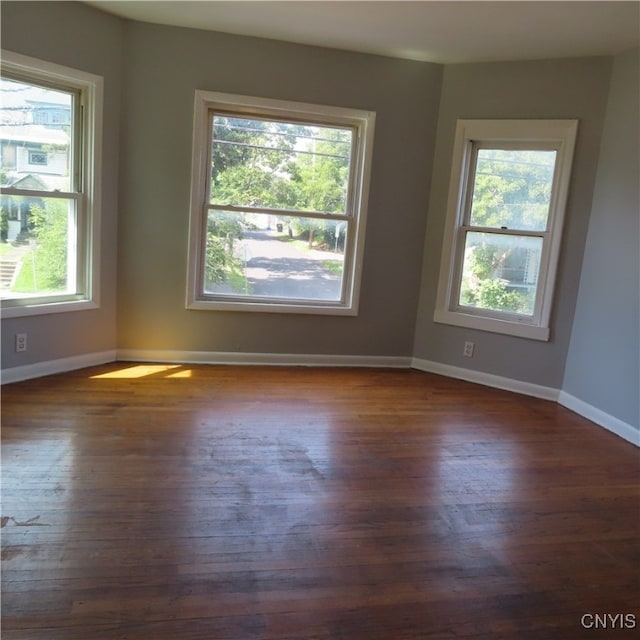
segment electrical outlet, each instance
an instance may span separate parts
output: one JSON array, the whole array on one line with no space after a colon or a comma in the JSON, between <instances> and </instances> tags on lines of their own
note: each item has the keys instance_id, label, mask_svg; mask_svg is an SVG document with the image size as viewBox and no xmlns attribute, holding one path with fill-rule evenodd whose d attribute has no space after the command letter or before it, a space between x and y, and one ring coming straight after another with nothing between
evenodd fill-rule
<instances>
[{"instance_id":1,"label":"electrical outlet","mask_svg":"<svg viewBox=\"0 0 640 640\"><path fill-rule=\"evenodd\" d=\"M15 335L15 352L27 352L27 333L19 333Z\"/></svg>"},{"instance_id":2,"label":"electrical outlet","mask_svg":"<svg viewBox=\"0 0 640 640\"><path fill-rule=\"evenodd\" d=\"M464 344L463 355L466 357L472 357L474 352L474 343L470 341L466 341Z\"/></svg>"}]
</instances>

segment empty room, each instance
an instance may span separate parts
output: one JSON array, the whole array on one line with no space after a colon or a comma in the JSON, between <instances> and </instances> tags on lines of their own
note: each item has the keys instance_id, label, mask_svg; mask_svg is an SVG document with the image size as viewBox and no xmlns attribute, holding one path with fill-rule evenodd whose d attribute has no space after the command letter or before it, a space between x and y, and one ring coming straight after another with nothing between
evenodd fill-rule
<instances>
[{"instance_id":1,"label":"empty room","mask_svg":"<svg viewBox=\"0 0 640 640\"><path fill-rule=\"evenodd\" d=\"M5 640L416 640L420 639L559 640L634 638L640 626L640 2L243 2L27 2L1 1L0 145L0 269L2 394L1 629Z\"/></svg>"}]
</instances>

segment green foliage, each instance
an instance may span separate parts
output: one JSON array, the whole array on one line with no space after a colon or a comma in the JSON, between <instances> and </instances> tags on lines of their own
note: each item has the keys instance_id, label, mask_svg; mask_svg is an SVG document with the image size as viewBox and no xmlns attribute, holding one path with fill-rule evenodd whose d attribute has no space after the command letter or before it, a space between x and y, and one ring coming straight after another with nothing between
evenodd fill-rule
<instances>
[{"instance_id":1,"label":"green foliage","mask_svg":"<svg viewBox=\"0 0 640 640\"><path fill-rule=\"evenodd\" d=\"M207 286L224 282L226 278L227 266L230 259L226 241L208 232L206 243L205 274L205 279Z\"/></svg>"},{"instance_id":2,"label":"green foliage","mask_svg":"<svg viewBox=\"0 0 640 640\"><path fill-rule=\"evenodd\" d=\"M267 208L276 208L280 207L293 208L297 202L292 183L272 171L266 171L261 167L250 164L229 167L223 172L219 174L213 193L216 202L221 204L240 203L251 206L257 206Z\"/></svg>"},{"instance_id":3,"label":"green foliage","mask_svg":"<svg viewBox=\"0 0 640 640\"><path fill-rule=\"evenodd\" d=\"M8 237L9 206L7 200L9 199L4 197L1 198L2 202L0 208L0 241L6 241ZM0 185L4 186L9 184L8 175L3 169L0 169Z\"/></svg>"},{"instance_id":4,"label":"green foliage","mask_svg":"<svg viewBox=\"0 0 640 640\"><path fill-rule=\"evenodd\" d=\"M323 139L314 142L313 155L306 154L301 156L293 167L291 179L296 189L296 209L318 211L329 213L343 213L345 209L346 188L348 183L349 162L344 130L332 129L322 132ZM297 221L298 234L307 238L311 248L315 238L320 246L332 247L334 240L334 224L320 219L302 218Z\"/></svg>"},{"instance_id":5,"label":"green foliage","mask_svg":"<svg viewBox=\"0 0 640 640\"><path fill-rule=\"evenodd\" d=\"M2 205L0 208L0 240L3 242L7 240L8 236L8 229L9 227L8 222L9 218L9 214L8 210L6 206Z\"/></svg>"},{"instance_id":6,"label":"green foliage","mask_svg":"<svg viewBox=\"0 0 640 640\"><path fill-rule=\"evenodd\" d=\"M322 139L313 142L312 154L304 154L297 158L297 162L292 168L292 180L296 186L297 196L296 208L303 210L311 210L329 213L342 213L345 209L345 201L349 167L349 141L345 136L345 131L338 129L322 130Z\"/></svg>"},{"instance_id":7,"label":"green foliage","mask_svg":"<svg viewBox=\"0 0 640 640\"><path fill-rule=\"evenodd\" d=\"M342 262L337 260L326 260L328 261L323 261L322 265L326 270L335 275L341 276L343 272L344 267Z\"/></svg>"},{"instance_id":8,"label":"green foliage","mask_svg":"<svg viewBox=\"0 0 640 640\"><path fill-rule=\"evenodd\" d=\"M519 254L527 255L522 251L507 245L501 247L498 243L484 240L468 248L463 269L460 298L461 304L490 310L524 314L532 314L535 291L533 287L516 287L501 275L506 261ZM477 234L481 237L492 238L490 234Z\"/></svg>"},{"instance_id":9,"label":"green foliage","mask_svg":"<svg viewBox=\"0 0 640 640\"><path fill-rule=\"evenodd\" d=\"M295 138L284 123L215 116L214 121L214 141L212 151L212 201L223 205L230 204L264 207L293 207L295 203L295 196L290 184L288 168L290 164L295 142Z\"/></svg>"},{"instance_id":10,"label":"green foliage","mask_svg":"<svg viewBox=\"0 0 640 640\"><path fill-rule=\"evenodd\" d=\"M464 288L461 297L463 304L490 310L505 311L516 313L529 313L526 296L521 292L508 289L508 282L501 279L486 279L478 282L474 288Z\"/></svg>"},{"instance_id":11,"label":"green foliage","mask_svg":"<svg viewBox=\"0 0 640 640\"><path fill-rule=\"evenodd\" d=\"M554 151L481 149L478 154L471 213L471 223L475 226L529 230L541 230L546 228L555 159Z\"/></svg>"},{"instance_id":12,"label":"green foliage","mask_svg":"<svg viewBox=\"0 0 640 640\"><path fill-rule=\"evenodd\" d=\"M242 238L242 227L236 220L228 216L221 215L209 218L207 233L205 259L205 288L226 282L230 273L238 269L239 263L234 254L234 240Z\"/></svg>"},{"instance_id":13,"label":"green foliage","mask_svg":"<svg viewBox=\"0 0 640 640\"><path fill-rule=\"evenodd\" d=\"M14 288L15 292L30 292L63 291L67 288L67 256L68 216L66 203L50 200L44 206L30 205L30 220L32 227L32 236L35 241L35 246L32 256L24 260L21 270L17 278Z\"/></svg>"}]
</instances>

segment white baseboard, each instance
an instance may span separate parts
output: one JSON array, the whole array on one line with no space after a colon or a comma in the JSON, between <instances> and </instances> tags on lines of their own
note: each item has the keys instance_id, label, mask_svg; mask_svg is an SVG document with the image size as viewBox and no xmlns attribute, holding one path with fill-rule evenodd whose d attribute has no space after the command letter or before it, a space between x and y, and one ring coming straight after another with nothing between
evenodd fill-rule
<instances>
[{"instance_id":1,"label":"white baseboard","mask_svg":"<svg viewBox=\"0 0 640 640\"><path fill-rule=\"evenodd\" d=\"M221 352L154 350L121 349L117 351L117 360L124 361L159 362L194 364L239 365L298 366L329 367L354 367L409 368L411 364L411 357L346 355L298 354Z\"/></svg>"},{"instance_id":2,"label":"white baseboard","mask_svg":"<svg viewBox=\"0 0 640 640\"><path fill-rule=\"evenodd\" d=\"M557 402L636 446L640 447L640 432L632 426L563 391L552 388L418 358L389 356L248 353L125 349L86 354L5 369L1 370L1 385L117 361L162 362L192 364L293 366L326 367L413 368L422 371L459 379L487 386Z\"/></svg>"},{"instance_id":3,"label":"white baseboard","mask_svg":"<svg viewBox=\"0 0 640 640\"><path fill-rule=\"evenodd\" d=\"M417 358L412 358L411 367L419 370L489 386L544 399L554 401L613 433L640 448L640 431L628 424L565 392L560 390L471 370Z\"/></svg>"},{"instance_id":4,"label":"white baseboard","mask_svg":"<svg viewBox=\"0 0 640 640\"><path fill-rule=\"evenodd\" d=\"M116 360L116 350L85 354L54 360L35 363L34 364L2 369L1 374L1 384L7 384L54 374L62 373L78 369L112 362Z\"/></svg>"},{"instance_id":5,"label":"white baseboard","mask_svg":"<svg viewBox=\"0 0 640 640\"><path fill-rule=\"evenodd\" d=\"M552 401L557 401L559 396L559 390L552 388L486 373L417 358L412 358L411 367L422 371L450 377L509 391Z\"/></svg>"},{"instance_id":6,"label":"white baseboard","mask_svg":"<svg viewBox=\"0 0 640 640\"><path fill-rule=\"evenodd\" d=\"M558 403L604 428L640 448L640 431L629 424L561 390L559 396Z\"/></svg>"}]
</instances>

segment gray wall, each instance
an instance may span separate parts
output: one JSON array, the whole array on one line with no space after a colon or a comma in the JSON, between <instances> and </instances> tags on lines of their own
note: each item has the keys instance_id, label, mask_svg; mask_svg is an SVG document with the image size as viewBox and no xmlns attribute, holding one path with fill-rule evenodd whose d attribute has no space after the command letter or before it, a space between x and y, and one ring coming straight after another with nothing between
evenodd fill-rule
<instances>
[{"instance_id":1,"label":"gray wall","mask_svg":"<svg viewBox=\"0 0 640 640\"><path fill-rule=\"evenodd\" d=\"M584 245L587 230L611 65L610 58L585 58L523 62L450 65L444 71L426 236L420 300L415 332L414 357L425 360L479 371L557 389L561 386L572 324ZM551 337L548 343L434 323L433 316L438 279L456 120L460 118L579 118L579 126L556 291L551 321ZM474 358L464 358L462 354L465 339L475 342Z\"/></svg>"},{"instance_id":2,"label":"gray wall","mask_svg":"<svg viewBox=\"0 0 640 640\"><path fill-rule=\"evenodd\" d=\"M442 70L441 66L235 36L132 22L126 25L126 75L120 209L118 301L118 344L123 349L223 351L270 353L410 356L419 285L428 188ZM194 90L201 89L373 110L377 114L360 307L357 318L185 310L185 294Z\"/></svg>"},{"instance_id":3,"label":"gray wall","mask_svg":"<svg viewBox=\"0 0 640 640\"><path fill-rule=\"evenodd\" d=\"M615 57L594 195L578 298L563 386L564 391L640 430L640 378L639 371L640 349L639 241L640 237L639 156L639 67L640 51L636 50Z\"/></svg>"},{"instance_id":4,"label":"gray wall","mask_svg":"<svg viewBox=\"0 0 640 640\"><path fill-rule=\"evenodd\" d=\"M119 348L138 349L413 356L565 390L627 423L638 426L638 255L637 52L611 58L440 66L241 37L122 21L76 2L3 2L2 7L2 45L7 49L100 74L105 78L104 161L103 165L102 306L97 311L3 320L2 367L6 368ZM354 318L192 311L184 309L193 97L196 88L369 109L378 113L360 315ZM455 120L461 118L580 118L580 124L550 341L546 343L434 324L433 320ZM29 332L29 352L14 354L13 333ZM462 343L469 338L476 343L475 357L463 360Z\"/></svg>"},{"instance_id":5,"label":"gray wall","mask_svg":"<svg viewBox=\"0 0 640 640\"><path fill-rule=\"evenodd\" d=\"M79 3L57 2L12 2L2 1L1 6L2 23L1 42L5 49L100 75L104 77L104 145L102 183L101 292L101 308L92 311L70 312L2 320L2 367L7 368L116 349L116 305L118 174L123 22ZM15 354L13 337L16 332L28 332L28 352Z\"/></svg>"}]
</instances>

